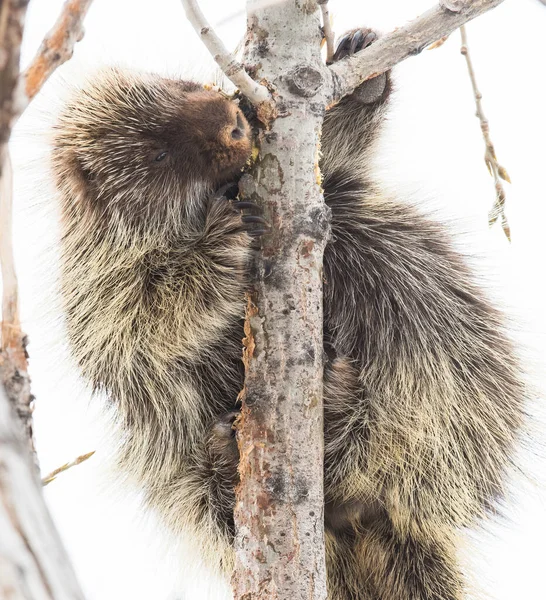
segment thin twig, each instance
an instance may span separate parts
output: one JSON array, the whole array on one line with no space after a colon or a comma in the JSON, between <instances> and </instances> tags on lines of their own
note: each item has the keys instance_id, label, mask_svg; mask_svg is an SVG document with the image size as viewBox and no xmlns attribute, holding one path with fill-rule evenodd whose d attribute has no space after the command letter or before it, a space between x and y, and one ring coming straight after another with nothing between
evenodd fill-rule
<instances>
[{"instance_id":1,"label":"thin twig","mask_svg":"<svg viewBox=\"0 0 546 600\"><path fill-rule=\"evenodd\" d=\"M56 69L72 57L75 44L81 40L84 34L83 21L93 0L67 0L55 24L45 37L38 51L31 64L24 73L25 89L29 102L36 95L45 82Z\"/></svg>"},{"instance_id":2,"label":"thin twig","mask_svg":"<svg viewBox=\"0 0 546 600\"><path fill-rule=\"evenodd\" d=\"M333 61L334 51L334 40L335 36L332 27L332 25L328 7L328 0L319 0L319 3L322 15L323 29L324 37L326 41L326 49L327 47L326 60L327 64L329 64Z\"/></svg>"},{"instance_id":3,"label":"thin twig","mask_svg":"<svg viewBox=\"0 0 546 600\"><path fill-rule=\"evenodd\" d=\"M270 94L266 87L253 80L245 70L242 64L237 61L226 48L221 40L206 19L199 6L197 0L181 0L188 19L215 60L223 72L253 104L257 105L263 102L270 100Z\"/></svg>"},{"instance_id":4,"label":"thin twig","mask_svg":"<svg viewBox=\"0 0 546 600\"><path fill-rule=\"evenodd\" d=\"M61 466L54 470L42 479L42 485L45 486L54 481L59 474L68 470L73 467L78 465L86 461L95 454L95 450L85 454L77 457L76 459Z\"/></svg>"},{"instance_id":5,"label":"thin twig","mask_svg":"<svg viewBox=\"0 0 546 600\"><path fill-rule=\"evenodd\" d=\"M349 94L364 81L385 72L408 57L418 54L424 49L468 22L502 3L503 0L467 0L458 4L444 0L444 4L432 8L413 21L380 38L367 48L330 66L329 70L332 78L332 104Z\"/></svg>"},{"instance_id":6,"label":"thin twig","mask_svg":"<svg viewBox=\"0 0 546 600\"><path fill-rule=\"evenodd\" d=\"M493 176L496 193L496 200L489 214L489 224L492 226L500 217L503 230L508 240L511 240L510 230L505 211L506 196L503 185L502 180L506 181L510 183L510 178L505 168L500 165L497 159L494 147L490 135L490 130L489 123L484 113L482 103L482 95L478 88L476 77L469 51L466 30L463 24L460 29L462 46L461 47L461 52L465 57L472 86L476 105L476 115L479 120L485 144L485 162L489 172Z\"/></svg>"}]
</instances>

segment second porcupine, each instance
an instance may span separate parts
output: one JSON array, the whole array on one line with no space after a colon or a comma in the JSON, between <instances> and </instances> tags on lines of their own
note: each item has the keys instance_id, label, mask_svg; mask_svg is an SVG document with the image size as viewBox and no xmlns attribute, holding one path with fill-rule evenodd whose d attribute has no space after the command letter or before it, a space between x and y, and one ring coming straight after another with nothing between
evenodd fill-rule
<instances>
[{"instance_id":1,"label":"second porcupine","mask_svg":"<svg viewBox=\"0 0 546 600\"><path fill-rule=\"evenodd\" d=\"M62 208L62 289L71 347L85 377L107 394L117 412L122 442L119 466L141 486L148 501L174 532L189 531L196 537L209 564L228 573L232 565L233 511L237 456L231 425L243 379L241 344L252 235L264 234L264 224L251 203L230 201L213 192L236 176L250 154L250 132L246 120L233 102L195 83L111 70L104 73L67 103L54 130L53 168ZM329 600L461 600L466 589L455 554L460 528L477 523L500 496L522 422L526 390L516 354L506 332L503 317L486 298L462 257L452 247L447 230L399 199L386 197L369 175L370 160L391 90L390 73L366 82L326 114L322 142L325 198L332 211L332 236L324 256L324 344L328 359L325 369L325 511ZM343 37L336 52L336 61L376 39L370 30L356 30Z\"/></svg>"}]
</instances>

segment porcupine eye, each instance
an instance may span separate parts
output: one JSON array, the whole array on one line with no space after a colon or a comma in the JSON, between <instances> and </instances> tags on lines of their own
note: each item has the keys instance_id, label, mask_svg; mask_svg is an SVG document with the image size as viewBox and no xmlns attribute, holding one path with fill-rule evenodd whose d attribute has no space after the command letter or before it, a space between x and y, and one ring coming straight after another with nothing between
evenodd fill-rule
<instances>
[{"instance_id":1,"label":"porcupine eye","mask_svg":"<svg viewBox=\"0 0 546 600\"><path fill-rule=\"evenodd\" d=\"M162 151L155 157L155 161L158 162L159 162L163 161L166 157L168 153L167 151Z\"/></svg>"}]
</instances>

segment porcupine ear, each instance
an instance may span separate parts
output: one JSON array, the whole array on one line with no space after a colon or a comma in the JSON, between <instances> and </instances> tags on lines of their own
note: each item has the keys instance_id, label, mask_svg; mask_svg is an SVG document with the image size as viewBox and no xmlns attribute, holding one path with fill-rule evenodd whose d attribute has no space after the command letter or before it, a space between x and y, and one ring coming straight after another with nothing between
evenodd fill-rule
<instances>
[{"instance_id":1,"label":"porcupine ear","mask_svg":"<svg viewBox=\"0 0 546 600\"><path fill-rule=\"evenodd\" d=\"M82 199L89 191L93 184L95 178L92 172L84 166L75 145L63 143L63 139L55 138L52 153L52 159L51 164L56 187L64 191L67 196L76 199Z\"/></svg>"}]
</instances>

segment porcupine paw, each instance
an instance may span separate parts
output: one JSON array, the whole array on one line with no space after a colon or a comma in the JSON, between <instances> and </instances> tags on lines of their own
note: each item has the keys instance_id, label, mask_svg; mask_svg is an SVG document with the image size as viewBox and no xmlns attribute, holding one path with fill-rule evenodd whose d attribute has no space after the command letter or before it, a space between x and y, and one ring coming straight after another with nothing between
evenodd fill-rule
<instances>
[{"instance_id":1,"label":"porcupine paw","mask_svg":"<svg viewBox=\"0 0 546 600\"><path fill-rule=\"evenodd\" d=\"M234 424L240 413L239 411L233 410L218 416L213 424L210 439L211 448L216 458L216 463L220 463L228 467L231 472L236 472L239 456L235 433Z\"/></svg>"},{"instance_id":2,"label":"porcupine paw","mask_svg":"<svg viewBox=\"0 0 546 600\"><path fill-rule=\"evenodd\" d=\"M237 199L238 187L238 182L231 182L224 185L217 190L214 195L214 199L228 201L231 207L236 211L239 218L239 230L244 231L251 237L257 238L269 232L270 228L268 221L262 216L263 210L255 203L247 200L241 201Z\"/></svg>"},{"instance_id":3,"label":"porcupine paw","mask_svg":"<svg viewBox=\"0 0 546 600\"><path fill-rule=\"evenodd\" d=\"M368 47L372 44L379 38L379 34L370 28L359 28L345 33L339 40L333 58L333 62L336 62L354 54ZM350 97L364 104L372 104L385 101L390 93L390 80L388 72L368 80L361 84Z\"/></svg>"}]
</instances>

